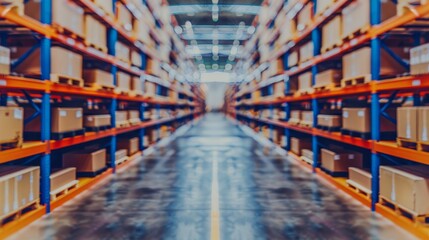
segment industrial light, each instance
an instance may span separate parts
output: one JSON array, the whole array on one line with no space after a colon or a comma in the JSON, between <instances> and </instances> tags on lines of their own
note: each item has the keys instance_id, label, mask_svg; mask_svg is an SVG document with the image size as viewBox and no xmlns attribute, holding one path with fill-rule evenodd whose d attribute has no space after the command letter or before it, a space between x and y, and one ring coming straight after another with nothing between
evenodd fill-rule
<instances>
[{"instance_id":1,"label":"industrial light","mask_svg":"<svg viewBox=\"0 0 429 240\"><path fill-rule=\"evenodd\" d=\"M179 26L175 26L174 29L175 33L179 35L183 33L183 29Z\"/></svg>"},{"instance_id":2,"label":"industrial light","mask_svg":"<svg viewBox=\"0 0 429 240\"><path fill-rule=\"evenodd\" d=\"M232 70L232 65L230 64L226 64L225 66L225 70L228 71Z\"/></svg>"},{"instance_id":3,"label":"industrial light","mask_svg":"<svg viewBox=\"0 0 429 240\"><path fill-rule=\"evenodd\" d=\"M219 51L219 46L217 45L213 45L212 50L213 55L218 55Z\"/></svg>"},{"instance_id":4,"label":"industrial light","mask_svg":"<svg viewBox=\"0 0 429 240\"><path fill-rule=\"evenodd\" d=\"M251 27L248 27L247 32L249 34L254 34L256 30L257 29L253 26L249 26Z\"/></svg>"},{"instance_id":5,"label":"industrial light","mask_svg":"<svg viewBox=\"0 0 429 240\"><path fill-rule=\"evenodd\" d=\"M219 56L217 55L213 55L212 58L214 61L218 61L219 60Z\"/></svg>"},{"instance_id":6,"label":"industrial light","mask_svg":"<svg viewBox=\"0 0 429 240\"><path fill-rule=\"evenodd\" d=\"M212 67L213 70L218 70L219 69L219 65L217 64L213 64Z\"/></svg>"}]
</instances>

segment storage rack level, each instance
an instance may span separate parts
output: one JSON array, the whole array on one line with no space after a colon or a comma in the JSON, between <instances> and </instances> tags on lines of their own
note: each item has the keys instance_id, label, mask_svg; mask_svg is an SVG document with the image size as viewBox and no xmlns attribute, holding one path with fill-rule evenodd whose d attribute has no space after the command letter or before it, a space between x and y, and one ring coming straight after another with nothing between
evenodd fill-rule
<instances>
[{"instance_id":1,"label":"storage rack level","mask_svg":"<svg viewBox=\"0 0 429 240\"><path fill-rule=\"evenodd\" d=\"M379 172L380 162L395 157L403 161L407 161L429 165L428 153L407 148L397 146L396 142L381 140L380 127L380 117L384 111L379 99L386 99L387 105L391 105L394 99L398 97L412 97L416 106L420 103L420 99L429 89L429 74L413 76L391 78L380 80L380 52L386 48L382 42L385 38L399 31L407 36L414 37L414 44L420 44L421 30L413 29L414 33L410 34L407 29L407 24L412 24L415 20L424 21L424 17L429 13L429 4L424 4L412 7L412 10L380 22L381 2L376 0L369 0L371 16L370 22L371 26L368 30L323 53L320 52L321 27L352 2L339 0L330 5L322 14L316 16L307 28L302 32L294 36L290 42L272 50L269 55L272 56L268 61L279 59L283 60L284 69L279 76L269 76L244 92L240 90L244 87L246 83L228 88L224 109L231 117L257 130L269 128L268 138L272 138L274 129L282 130L286 140L283 146L289 151L288 155L360 201L367 206L385 216L417 236L424 239L429 238L429 229L395 213L392 209L387 208L379 203ZM355 146L370 152L371 158L372 188L370 198L357 193L348 186L343 178L335 178L322 171L316 160L311 166L301 161L298 156L290 152L290 136L297 133L305 134L311 136L314 159L319 159L318 150L327 140L344 144ZM304 95L291 94L290 79L307 70L313 72L313 85L315 81L314 76L318 73L320 65L336 59L353 50L366 45L371 46L371 71L372 81L368 83L346 87L340 87L311 93ZM367 140L357 137L350 137L337 132L324 131L316 128L318 115L321 102L340 100L358 96L364 96L371 101L371 137ZM306 41L312 41L314 46L314 57L305 63L292 68L288 67L288 56ZM289 123L290 112L295 105L305 103L313 112L313 126L304 127ZM269 93L274 93L273 84L284 81L284 96L277 98L253 98L247 100L245 96L268 88ZM274 115L273 109L285 112L286 119L281 119ZM303 0L296 3L304 5L312 3L316 13L317 1L309 1ZM294 11L294 5L289 4L283 10L288 14ZM264 110L269 111L268 117L256 114ZM272 30L272 23L260 27L266 30Z\"/></svg>"}]
</instances>

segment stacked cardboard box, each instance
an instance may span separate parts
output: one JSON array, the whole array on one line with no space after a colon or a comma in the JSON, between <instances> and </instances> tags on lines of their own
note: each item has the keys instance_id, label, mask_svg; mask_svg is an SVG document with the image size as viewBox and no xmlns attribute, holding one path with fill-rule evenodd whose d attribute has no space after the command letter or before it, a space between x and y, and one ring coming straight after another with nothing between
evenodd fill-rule
<instances>
[{"instance_id":1,"label":"stacked cardboard box","mask_svg":"<svg viewBox=\"0 0 429 240\"><path fill-rule=\"evenodd\" d=\"M288 59L288 67L294 67L294 66L298 65L299 60L298 51L293 51L289 54Z\"/></svg>"},{"instance_id":2,"label":"stacked cardboard box","mask_svg":"<svg viewBox=\"0 0 429 240\"><path fill-rule=\"evenodd\" d=\"M342 149L328 150L330 149L321 148L321 163L323 168L333 173L348 173L349 166L350 167L362 168L363 164L363 154L356 152L346 151Z\"/></svg>"},{"instance_id":3,"label":"stacked cardboard box","mask_svg":"<svg viewBox=\"0 0 429 240\"><path fill-rule=\"evenodd\" d=\"M75 167L71 167L69 168L59 169L55 169L51 171L50 178L50 189L51 195L54 194L58 193L77 184L76 175L76 169Z\"/></svg>"},{"instance_id":4,"label":"stacked cardboard box","mask_svg":"<svg viewBox=\"0 0 429 240\"><path fill-rule=\"evenodd\" d=\"M302 154L302 150L305 149L311 149L312 147L312 142L310 138L301 138L291 137L291 152L295 153L296 155L301 156Z\"/></svg>"},{"instance_id":5,"label":"stacked cardboard box","mask_svg":"<svg viewBox=\"0 0 429 240\"><path fill-rule=\"evenodd\" d=\"M427 44L421 45L410 50L410 72L412 75L429 73L429 43Z\"/></svg>"},{"instance_id":6,"label":"stacked cardboard box","mask_svg":"<svg viewBox=\"0 0 429 240\"><path fill-rule=\"evenodd\" d=\"M300 124L301 124L308 127L312 127L313 125L314 120L313 119L313 111L302 111L301 114L301 120Z\"/></svg>"},{"instance_id":7,"label":"stacked cardboard box","mask_svg":"<svg viewBox=\"0 0 429 240\"><path fill-rule=\"evenodd\" d=\"M139 111L135 110L129 110L127 114L128 118L128 122L133 125L136 124L140 123L141 121L139 113Z\"/></svg>"},{"instance_id":8,"label":"stacked cardboard box","mask_svg":"<svg viewBox=\"0 0 429 240\"><path fill-rule=\"evenodd\" d=\"M309 149L302 149L302 154L301 159L310 164L313 164L314 160L314 156L312 150L310 150L311 148Z\"/></svg>"},{"instance_id":9,"label":"stacked cardboard box","mask_svg":"<svg viewBox=\"0 0 429 240\"><path fill-rule=\"evenodd\" d=\"M124 72L118 71L117 74L117 82L116 91L123 93L129 93L131 89L131 75L128 74Z\"/></svg>"},{"instance_id":10,"label":"stacked cardboard box","mask_svg":"<svg viewBox=\"0 0 429 240\"><path fill-rule=\"evenodd\" d=\"M111 124L111 116L108 114L103 114L101 115L85 115L84 120L84 127L89 128L97 127L101 127L110 126Z\"/></svg>"},{"instance_id":11,"label":"stacked cardboard box","mask_svg":"<svg viewBox=\"0 0 429 240\"><path fill-rule=\"evenodd\" d=\"M84 10L80 7L71 1L65 0L53 0L52 3L52 21L53 25L58 26L58 28L62 28L72 32L77 35L83 38L85 37L84 32ZM41 4L41 0L29 0L25 5L25 14L35 19L40 21Z\"/></svg>"},{"instance_id":12,"label":"stacked cardboard box","mask_svg":"<svg viewBox=\"0 0 429 240\"><path fill-rule=\"evenodd\" d=\"M128 112L126 111L121 110L119 111L115 111L116 125L116 127L124 127L129 125L128 118Z\"/></svg>"},{"instance_id":13,"label":"stacked cardboard box","mask_svg":"<svg viewBox=\"0 0 429 240\"><path fill-rule=\"evenodd\" d=\"M349 170L349 180L347 180L347 183L363 191L368 194L371 194L372 190L372 174L367 170L354 167L350 167Z\"/></svg>"},{"instance_id":14,"label":"stacked cardboard box","mask_svg":"<svg viewBox=\"0 0 429 240\"><path fill-rule=\"evenodd\" d=\"M117 144L117 148L120 149L126 149L127 151L127 155L130 156L138 152L139 150L139 141L138 137L133 137L135 138L119 138Z\"/></svg>"},{"instance_id":15,"label":"stacked cardboard box","mask_svg":"<svg viewBox=\"0 0 429 240\"><path fill-rule=\"evenodd\" d=\"M92 0L92 1L108 14L111 15L113 15L113 4L112 0Z\"/></svg>"},{"instance_id":16,"label":"stacked cardboard box","mask_svg":"<svg viewBox=\"0 0 429 240\"><path fill-rule=\"evenodd\" d=\"M298 32L301 32L307 28L312 22L312 9L313 5L311 4L306 4L297 15L297 26L296 28Z\"/></svg>"},{"instance_id":17,"label":"stacked cardboard box","mask_svg":"<svg viewBox=\"0 0 429 240\"><path fill-rule=\"evenodd\" d=\"M88 14L86 14L84 20L84 27L85 39L86 45L91 46L93 46L98 49L104 51L102 52L107 52L107 29L104 24L103 24L96 19L92 16Z\"/></svg>"},{"instance_id":18,"label":"stacked cardboard box","mask_svg":"<svg viewBox=\"0 0 429 240\"><path fill-rule=\"evenodd\" d=\"M117 165L127 160L128 160L127 151L126 149L120 149L115 152L115 165ZM107 160L109 161L106 161L110 164L111 157L109 156L111 155L107 155Z\"/></svg>"},{"instance_id":19,"label":"stacked cardboard box","mask_svg":"<svg viewBox=\"0 0 429 240\"><path fill-rule=\"evenodd\" d=\"M83 60L82 56L78 54L64 48L56 46L52 46L51 49L51 76L54 74L60 76L68 77L76 79L82 79L82 74ZM40 67L41 63L40 48L38 48L29 55L15 70L16 72L27 75L40 75L41 73ZM30 49L30 47L12 47L11 50L11 59L17 59Z\"/></svg>"},{"instance_id":20,"label":"stacked cardboard box","mask_svg":"<svg viewBox=\"0 0 429 240\"><path fill-rule=\"evenodd\" d=\"M23 135L24 119L23 109L19 107L0 107L0 144L7 143L17 143L17 147L21 147L23 139Z\"/></svg>"},{"instance_id":21,"label":"stacked cardboard box","mask_svg":"<svg viewBox=\"0 0 429 240\"><path fill-rule=\"evenodd\" d=\"M324 52L334 47L334 46L338 47L338 46L342 45L342 25L341 16L339 15L330 20L326 25L325 24L322 28L322 39L321 48L322 52Z\"/></svg>"},{"instance_id":22,"label":"stacked cardboard box","mask_svg":"<svg viewBox=\"0 0 429 240\"><path fill-rule=\"evenodd\" d=\"M371 130L371 113L369 108L342 108L342 129L347 130L354 132L361 133L369 133ZM380 128L380 132L395 132L396 125L385 118L381 116L380 121L381 121ZM387 113L393 118L396 119L396 114L395 109L388 109Z\"/></svg>"},{"instance_id":23,"label":"stacked cardboard box","mask_svg":"<svg viewBox=\"0 0 429 240\"><path fill-rule=\"evenodd\" d=\"M427 200L429 197L429 178L427 166L398 166L394 167L386 166L380 166L380 197L388 201L397 205L401 208L407 211L414 216L420 216L429 214L429 203Z\"/></svg>"},{"instance_id":24,"label":"stacked cardboard box","mask_svg":"<svg viewBox=\"0 0 429 240\"><path fill-rule=\"evenodd\" d=\"M331 88L332 88L339 85L342 78L342 74L341 70L330 69L319 73L315 76L315 83L313 87L316 88L324 87Z\"/></svg>"},{"instance_id":25,"label":"stacked cardboard box","mask_svg":"<svg viewBox=\"0 0 429 240\"><path fill-rule=\"evenodd\" d=\"M124 4L120 3L117 3L117 19L119 23L123 28L125 30L129 32L132 32L133 28L133 17L131 13Z\"/></svg>"},{"instance_id":26,"label":"stacked cardboard box","mask_svg":"<svg viewBox=\"0 0 429 240\"><path fill-rule=\"evenodd\" d=\"M0 74L9 75L10 73L10 49L5 47L0 46Z\"/></svg>"},{"instance_id":27,"label":"stacked cardboard box","mask_svg":"<svg viewBox=\"0 0 429 240\"><path fill-rule=\"evenodd\" d=\"M119 59L127 63L131 63L130 59L131 57L131 52L130 48L123 43L119 41L117 41L115 45L116 53L117 54L115 56Z\"/></svg>"},{"instance_id":28,"label":"stacked cardboard box","mask_svg":"<svg viewBox=\"0 0 429 240\"><path fill-rule=\"evenodd\" d=\"M39 197L40 181L39 182L40 174L40 167L12 166L0 166L0 219L3 219L16 212L38 201Z\"/></svg>"},{"instance_id":29,"label":"stacked cardboard box","mask_svg":"<svg viewBox=\"0 0 429 240\"><path fill-rule=\"evenodd\" d=\"M161 63L157 60L149 58L147 60L146 72L151 75L158 76L160 75L161 69Z\"/></svg>"},{"instance_id":30,"label":"stacked cardboard box","mask_svg":"<svg viewBox=\"0 0 429 240\"><path fill-rule=\"evenodd\" d=\"M83 117L82 112L83 112L82 108L67 108L57 107L51 109L51 133L64 133L74 131L83 130ZM40 122L40 117L38 117L25 125L25 131L33 133L40 132L41 127ZM29 117L36 111L31 108L26 108L24 112L25 119Z\"/></svg>"},{"instance_id":31,"label":"stacked cardboard box","mask_svg":"<svg viewBox=\"0 0 429 240\"><path fill-rule=\"evenodd\" d=\"M312 79L312 72L305 72L307 73L300 74L298 77L298 92L311 92L313 88Z\"/></svg>"},{"instance_id":32,"label":"stacked cardboard box","mask_svg":"<svg viewBox=\"0 0 429 240\"><path fill-rule=\"evenodd\" d=\"M302 111L298 110L294 110L290 111L290 117L288 122L292 124L299 124L301 122L302 118Z\"/></svg>"},{"instance_id":33,"label":"stacked cardboard box","mask_svg":"<svg viewBox=\"0 0 429 240\"><path fill-rule=\"evenodd\" d=\"M321 14L327 9L331 6L332 6L335 1L336 0L317 0L316 5L316 13L317 15Z\"/></svg>"},{"instance_id":34,"label":"stacked cardboard box","mask_svg":"<svg viewBox=\"0 0 429 240\"><path fill-rule=\"evenodd\" d=\"M109 72L97 69L85 69L84 72L84 78L85 86L93 87L97 89L108 88L110 89L115 87L114 82L113 75Z\"/></svg>"},{"instance_id":35,"label":"stacked cardboard box","mask_svg":"<svg viewBox=\"0 0 429 240\"><path fill-rule=\"evenodd\" d=\"M413 142L429 143L429 107L424 106L422 107L402 107L397 109L397 137L401 139Z\"/></svg>"},{"instance_id":36,"label":"stacked cardboard box","mask_svg":"<svg viewBox=\"0 0 429 240\"><path fill-rule=\"evenodd\" d=\"M314 42L310 41L303 45L302 45L300 49L299 50L299 62L302 63L313 58L314 54L314 48L313 43Z\"/></svg>"},{"instance_id":37,"label":"stacked cardboard box","mask_svg":"<svg viewBox=\"0 0 429 240\"><path fill-rule=\"evenodd\" d=\"M146 81L144 83L144 87L145 93L144 91L145 97L150 98L154 98L156 95L156 89L157 85L154 82Z\"/></svg>"},{"instance_id":38,"label":"stacked cardboard box","mask_svg":"<svg viewBox=\"0 0 429 240\"><path fill-rule=\"evenodd\" d=\"M106 150L104 149L95 150L91 149L79 149L79 150L63 154L62 162L64 168L71 168L71 167L75 168L77 173L95 173L105 168L106 166Z\"/></svg>"},{"instance_id":39,"label":"stacked cardboard box","mask_svg":"<svg viewBox=\"0 0 429 240\"><path fill-rule=\"evenodd\" d=\"M339 115L320 114L317 117L317 122L318 126L333 128L333 129L338 128L338 129L340 128L342 123L340 114Z\"/></svg>"}]
</instances>

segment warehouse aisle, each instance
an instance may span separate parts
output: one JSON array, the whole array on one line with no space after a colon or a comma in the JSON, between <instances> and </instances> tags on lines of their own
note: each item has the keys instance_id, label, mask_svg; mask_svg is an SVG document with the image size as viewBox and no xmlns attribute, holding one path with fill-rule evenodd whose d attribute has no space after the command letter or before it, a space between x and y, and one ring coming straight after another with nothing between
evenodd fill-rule
<instances>
[{"instance_id":1,"label":"warehouse aisle","mask_svg":"<svg viewBox=\"0 0 429 240\"><path fill-rule=\"evenodd\" d=\"M263 147L220 114L209 114L185 134L173 141L168 148L162 148L141 162L85 195L60 208L50 215L38 221L11 238L14 239L179 239L190 240L219 239L223 240L281 239L412 239L412 237L346 196L334 194L333 189L324 185L312 174L274 154L268 156L264 155Z\"/></svg>"}]
</instances>

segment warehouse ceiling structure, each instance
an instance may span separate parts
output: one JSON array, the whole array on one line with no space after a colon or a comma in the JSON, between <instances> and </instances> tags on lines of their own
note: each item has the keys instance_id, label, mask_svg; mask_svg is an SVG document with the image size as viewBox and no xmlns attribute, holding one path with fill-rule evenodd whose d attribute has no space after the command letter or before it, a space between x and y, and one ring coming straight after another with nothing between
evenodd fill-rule
<instances>
[{"instance_id":1,"label":"warehouse ceiling structure","mask_svg":"<svg viewBox=\"0 0 429 240\"><path fill-rule=\"evenodd\" d=\"M255 33L255 28L252 24L255 18L259 13L263 0L169 0L170 10L171 14L176 18L178 24L175 28L175 31L186 44L186 52L194 61L201 72L210 71L231 71L237 61L243 57L243 44L247 40Z\"/></svg>"}]
</instances>

